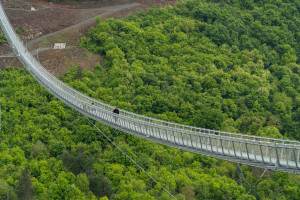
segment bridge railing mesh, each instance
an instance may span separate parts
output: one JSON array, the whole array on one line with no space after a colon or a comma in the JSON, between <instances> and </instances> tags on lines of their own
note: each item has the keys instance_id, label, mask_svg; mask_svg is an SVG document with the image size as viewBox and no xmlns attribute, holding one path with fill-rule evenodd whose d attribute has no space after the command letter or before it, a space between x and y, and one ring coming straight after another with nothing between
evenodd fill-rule
<instances>
[{"instance_id":1,"label":"bridge railing mesh","mask_svg":"<svg viewBox=\"0 0 300 200\"><path fill-rule=\"evenodd\" d=\"M246 163L250 162L255 163L259 163L264 166L275 166L277 170L282 171L288 169L299 170L300 148L300 142L296 141L247 135L189 126L165 121L140 115L120 109L120 115L112 113L114 107L87 96L79 92L61 81L44 68L28 51L15 32L8 19L0 2L0 16L2 29L14 51L28 71L34 76L37 81L58 98L77 110L93 118L110 126L115 127L130 133L136 133L143 136L153 138L157 140L173 146L185 147L192 150L198 150L212 156L239 162Z\"/></svg>"}]
</instances>

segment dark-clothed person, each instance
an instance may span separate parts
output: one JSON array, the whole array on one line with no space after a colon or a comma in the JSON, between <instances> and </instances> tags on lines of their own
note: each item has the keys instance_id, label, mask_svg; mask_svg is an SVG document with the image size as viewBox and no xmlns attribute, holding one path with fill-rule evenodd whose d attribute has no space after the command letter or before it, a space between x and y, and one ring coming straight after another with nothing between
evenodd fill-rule
<instances>
[{"instance_id":1,"label":"dark-clothed person","mask_svg":"<svg viewBox=\"0 0 300 200\"><path fill-rule=\"evenodd\" d=\"M119 110L116 106L113 111L113 113L118 114L119 114ZM115 121L117 124L118 119L115 115L114 119L115 117Z\"/></svg>"},{"instance_id":2,"label":"dark-clothed person","mask_svg":"<svg viewBox=\"0 0 300 200\"><path fill-rule=\"evenodd\" d=\"M113 111L113 113L118 114L119 114L119 110L116 106Z\"/></svg>"}]
</instances>

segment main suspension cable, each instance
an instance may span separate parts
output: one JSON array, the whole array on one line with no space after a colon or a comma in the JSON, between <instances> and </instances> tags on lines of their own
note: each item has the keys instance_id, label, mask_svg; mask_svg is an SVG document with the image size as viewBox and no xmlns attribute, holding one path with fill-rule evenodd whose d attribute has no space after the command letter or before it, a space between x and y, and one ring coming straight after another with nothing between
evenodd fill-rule
<instances>
[{"instance_id":1,"label":"main suspension cable","mask_svg":"<svg viewBox=\"0 0 300 200\"><path fill-rule=\"evenodd\" d=\"M266 168L261 175L253 185L248 192L244 197L242 200L244 200L254 188L259 181L263 176L267 170Z\"/></svg>"},{"instance_id":2,"label":"main suspension cable","mask_svg":"<svg viewBox=\"0 0 300 200\"><path fill-rule=\"evenodd\" d=\"M174 196L163 186L155 179L146 171L136 162L125 152L115 143L107 136L92 122L85 116L84 116L89 123L99 131L99 133L100 133L111 143L120 151L133 163L141 170L150 178L157 184L166 192L172 197L172 198L177 200L178 199Z\"/></svg>"}]
</instances>

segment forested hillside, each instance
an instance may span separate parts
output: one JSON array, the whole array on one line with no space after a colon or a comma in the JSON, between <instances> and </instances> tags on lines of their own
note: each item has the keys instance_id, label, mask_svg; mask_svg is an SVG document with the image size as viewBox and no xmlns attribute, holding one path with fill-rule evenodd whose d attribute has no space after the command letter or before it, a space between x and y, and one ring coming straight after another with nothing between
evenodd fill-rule
<instances>
[{"instance_id":1,"label":"forested hillside","mask_svg":"<svg viewBox=\"0 0 300 200\"><path fill-rule=\"evenodd\" d=\"M97 67L94 76L89 78L92 82L79 83L75 81L73 85L78 88L83 88L94 96L113 105L117 105L122 108L172 121L203 127L259 135L268 135L274 137L281 137L285 136L300 140L300 94L300 67L297 63L300 52L300 3L290 3L267 1L257 3L247 4L243 1L233 1L242 3L227 3L223 1L216 3L195 0L184 3L178 3L175 8L169 7L162 9L151 9L146 13L142 12L125 20L116 20L110 19L103 22L99 19L96 27L91 29L87 38L82 38L81 45L104 56L105 62L102 67Z\"/></svg>"},{"instance_id":2,"label":"forested hillside","mask_svg":"<svg viewBox=\"0 0 300 200\"><path fill-rule=\"evenodd\" d=\"M2 31L0 27L0 44L3 44L7 42L6 39L6 38L3 32Z\"/></svg>"},{"instance_id":3,"label":"forested hillside","mask_svg":"<svg viewBox=\"0 0 300 200\"><path fill-rule=\"evenodd\" d=\"M286 137L299 140L300 68L299 62L300 4L292 1L211 1L192 0L162 9L153 8L122 20L109 19L105 21L98 19L96 27L91 29L87 36L80 41L82 46L102 55L105 61L103 66L95 66L95 72L83 71L80 67L74 67L60 78L73 87L92 97L127 110L171 121L209 128L259 135L278 137ZM0 199L9 199L103 199L122 200L126 199L165 200L172 198L107 141L88 123L84 117L55 98L44 89L23 69L8 68L4 71L0 71L0 98L2 109L2 125L0 147ZM178 199L300 199L300 176L268 171L249 195L245 196L261 174L262 170L245 166L241 169L235 164L166 147L119 132L100 124L96 123L108 136Z\"/></svg>"}]
</instances>

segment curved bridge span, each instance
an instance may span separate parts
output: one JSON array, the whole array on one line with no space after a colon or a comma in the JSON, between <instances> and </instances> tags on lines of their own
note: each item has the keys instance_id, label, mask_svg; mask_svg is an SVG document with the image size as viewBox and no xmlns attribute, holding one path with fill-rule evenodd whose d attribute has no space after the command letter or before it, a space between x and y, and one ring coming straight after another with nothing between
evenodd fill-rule
<instances>
[{"instance_id":1,"label":"curved bridge span","mask_svg":"<svg viewBox=\"0 0 300 200\"><path fill-rule=\"evenodd\" d=\"M16 34L7 17L0 2L0 21L2 29L5 34L10 45L22 63L35 79L56 97L68 105L81 113L109 126L133 135L153 141L157 143L162 144L187 151L212 157L267 169L289 173L300 174L300 142L296 141L278 139L254 136L200 128L173 123L143 116L134 113L121 110L119 115L115 115L112 111L113 107L109 105L91 98L70 87L58 79L44 68L30 53Z\"/></svg>"}]
</instances>

